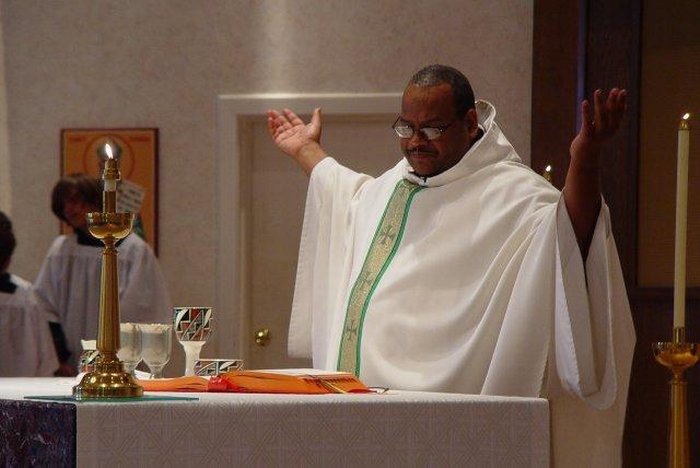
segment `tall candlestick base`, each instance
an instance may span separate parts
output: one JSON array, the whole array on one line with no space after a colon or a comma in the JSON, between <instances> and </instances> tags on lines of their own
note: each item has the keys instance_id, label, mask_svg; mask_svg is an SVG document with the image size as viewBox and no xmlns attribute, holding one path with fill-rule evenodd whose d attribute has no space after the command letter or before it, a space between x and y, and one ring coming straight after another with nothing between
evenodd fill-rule
<instances>
[{"instance_id":1,"label":"tall candlestick base","mask_svg":"<svg viewBox=\"0 0 700 468\"><path fill-rule=\"evenodd\" d=\"M658 342L653 345L654 354L656 361L668 368L672 373L670 399L669 426L669 442L668 467L673 468L690 468L689 437L689 430L687 414L687 383L683 375L686 370L696 364L698 360L697 349L697 343L685 343L685 327L675 327L674 332L674 342Z\"/></svg>"},{"instance_id":2,"label":"tall candlestick base","mask_svg":"<svg viewBox=\"0 0 700 468\"><path fill-rule=\"evenodd\" d=\"M143 395L143 388L137 384L131 374L124 372L123 365L118 359L106 359L102 355L95 363L95 370L86 374L78 385L73 388L73 394L76 399L105 398L120 398L139 397Z\"/></svg>"}]
</instances>

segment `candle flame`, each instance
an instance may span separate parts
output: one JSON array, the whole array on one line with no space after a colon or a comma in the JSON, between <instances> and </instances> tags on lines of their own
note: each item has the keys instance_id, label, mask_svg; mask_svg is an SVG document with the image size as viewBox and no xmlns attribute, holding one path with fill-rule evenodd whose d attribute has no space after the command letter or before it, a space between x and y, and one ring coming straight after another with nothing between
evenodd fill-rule
<instances>
[{"instance_id":1,"label":"candle flame","mask_svg":"<svg viewBox=\"0 0 700 468\"><path fill-rule=\"evenodd\" d=\"M547 165L545 169L546 172L551 172L552 168L552 166L551 165Z\"/></svg>"},{"instance_id":2,"label":"candle flame","mask_svg":"<svg viewBox=\"0 0 700 468\"><path fill-rule=\"evenodd\" d=\"M682 117L683 120L689 120L689 119L691 115L690 113L685 113Z\"/></svg>"},{"instance_id":3,"label":"candle flame","mask_svg":"<svg viewBox=\"0 0 700 468\"><path fill-rule=\"evenodd\" d=\"M105 153L109 159L113 159L114 158L111 146L109 143L105 143Z\"/></svg>"}]
</instances>

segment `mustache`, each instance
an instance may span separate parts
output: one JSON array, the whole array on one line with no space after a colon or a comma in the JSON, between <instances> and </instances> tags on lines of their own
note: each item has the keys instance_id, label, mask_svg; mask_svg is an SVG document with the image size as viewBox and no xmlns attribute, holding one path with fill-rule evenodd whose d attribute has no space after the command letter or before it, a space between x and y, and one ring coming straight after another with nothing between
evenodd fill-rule
<instances>
[{"instance_id":1,"label":"mustache","mask_svg":"<svg viewBox=\"0 0 700 468\"><path fill-rule=\"evenodd\" d=\"M415 149L407 150L406 149L405 154L409 156L416 154L428 154L433 155L437 154L437 152L431 149L427 148L413 148Z\"/></svg>"}]
</instances>

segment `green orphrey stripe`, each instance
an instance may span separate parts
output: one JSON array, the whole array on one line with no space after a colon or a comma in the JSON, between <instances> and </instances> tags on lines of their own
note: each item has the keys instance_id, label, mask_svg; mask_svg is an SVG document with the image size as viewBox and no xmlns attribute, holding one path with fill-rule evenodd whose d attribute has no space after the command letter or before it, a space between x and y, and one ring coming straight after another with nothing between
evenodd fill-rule
<instances>
[{"instance_id":1,"label":"green orphrey stripe","mask_svg":"<svg viewBox=\"0 0 700 468\"><path fill-rule=\"evenodd\" d=\"M360 349L364 319L371 297L381 278L391 261L399 245L413 197L422 187L402 179L396 185L377 228L360 272L353 286L348 302L340 346L337 369L341 371L349 372L359 375L360 369Z\"/></svg>"}]
</instances>

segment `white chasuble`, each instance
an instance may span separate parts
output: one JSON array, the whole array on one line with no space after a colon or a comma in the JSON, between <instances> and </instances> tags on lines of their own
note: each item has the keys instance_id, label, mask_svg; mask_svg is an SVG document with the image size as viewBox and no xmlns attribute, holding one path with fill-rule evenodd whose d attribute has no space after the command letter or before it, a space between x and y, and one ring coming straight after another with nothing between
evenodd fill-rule
<instances>
[{"instance_id":1,"label":"white chasuble","mask_svg":"<svg viewBox=\"0 0 700 468\"><path fill-rule=\"evenodd\" d=\"M353 371L367 384L398 389L550 398L553 419L553 460L556 466L619 466L628 382L635 337L607 209L603 203L585 266L560 192L522 163L494 121L495 111L491 105L479 100L477 110L484 133L457 165L434 177L424 179L414 175L405 159L376 179L349 170L328 157L313 169L308 191L289 336L290 355L313 358L314 368ZM409 192L398 196L404 185Z\"/></svg>"}]
</instances>

